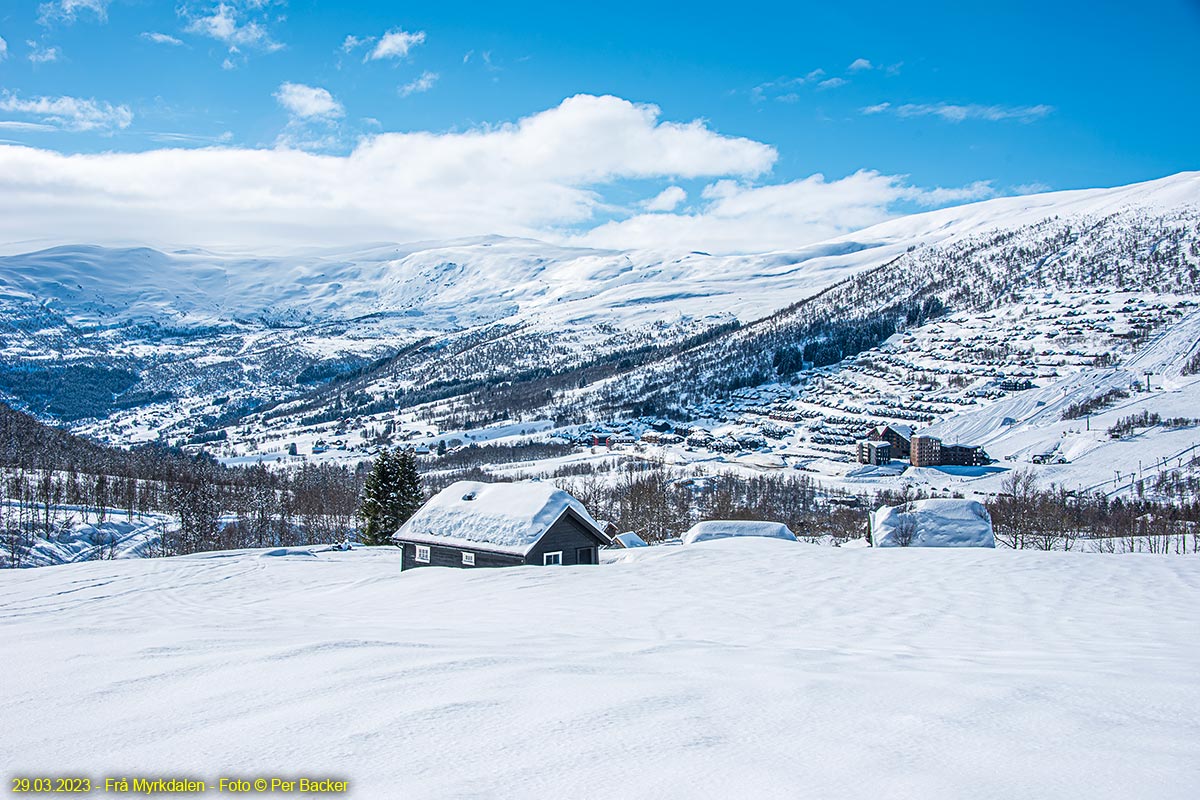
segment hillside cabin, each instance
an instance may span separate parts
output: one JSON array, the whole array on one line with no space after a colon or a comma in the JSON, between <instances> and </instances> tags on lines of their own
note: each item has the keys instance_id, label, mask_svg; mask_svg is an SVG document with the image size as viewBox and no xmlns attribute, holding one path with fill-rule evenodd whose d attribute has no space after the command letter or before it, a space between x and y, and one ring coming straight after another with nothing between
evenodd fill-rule
<instances>
[{"instance_id":1,"label":"hillside cabin","mask_svg":"<svg viewBox=\"0 0 1200 800\"><path fill-rule=\"evenodd\" d=\"M684 545L719 539L745 537L757 537L772 538L796 541L794 533L783 523L757 520L710 520L695 524L681 537Z\"/></svg>"},{"instance_id":2,"label":"hillside cabin","mask_svg":"<svg viewBox=\"0 0 1200 800\"><path fill-rule=\"evenodd\" d=\"M650 546L636 532L630 531L629 532L619 533L612 537L612 547L619 549L632 549Z\"/></svg>"},{"instance_id":3,"label":"hillside cabin","mask_svg":"<svg viewBox=\"0 0 1200 800\"><path fill-rule=\"evenodd\" d=\"M911 440L913 436L913 430L910 426L898 424L888 424L875 427L868 435L868 441L887 441L891 446L891 457L910 457Z\"/></svg>"},{"instance_id":4,"label":"hillside cabin","mask_svg":"<svg viewBox=\"0 0 1200 800\"><path fill-rule=\"evenodd\" d=\"M857 441L857 459L859 463L878 466L889 464L892 459L891 454L892 446L890 442L884 441L874 441L867 439Z\"/></svg>"},{"instance_id":5,"label":"hillside cabin","mask_svg":"<svg viewBox=\"0 0 1200 800\"><path fill-rule=\"evenodd\" d=\"M403 550L401 570L429 566L472 568L530 565L547 566L597 564L599 549L611 545L611 540L579 501L551 484L538 482L490 483L459 481L442 490L416 512L391 538Z\"/></svg>"}]
</instances>

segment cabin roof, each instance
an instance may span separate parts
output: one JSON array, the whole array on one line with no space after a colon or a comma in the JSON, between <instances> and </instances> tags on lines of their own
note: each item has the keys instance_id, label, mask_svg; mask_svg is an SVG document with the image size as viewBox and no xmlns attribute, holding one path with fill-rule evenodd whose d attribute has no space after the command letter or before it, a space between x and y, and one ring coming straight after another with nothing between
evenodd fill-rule
<instances>
[{"instance_id":1,"label":"cabin roof","mask_svg":"<svg viewBox=\"0 0 1200 800\"><path fill-rule=\"evenodd\" d=\"M442 490L417 511L393 536L393 540L451 546L466 549L483 550L523 556L533 548L551 526L567 513L572 514L603 543L609 542L603 530L579 501L551 484L542 482L490 483L459 481Z\"/></svg>"}]
</instances>

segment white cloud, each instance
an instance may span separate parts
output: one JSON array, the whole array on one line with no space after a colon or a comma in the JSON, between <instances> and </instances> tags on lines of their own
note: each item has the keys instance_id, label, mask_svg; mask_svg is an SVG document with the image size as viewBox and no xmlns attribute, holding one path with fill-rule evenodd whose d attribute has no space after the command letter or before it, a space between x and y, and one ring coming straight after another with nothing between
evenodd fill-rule
<instances>
[{"instance_id":1,"label":"white cloud","mask_svg":"<svg viewBox=\"0 0 1200 800\"><path fill-rule=\"evenodd\" d=\"M153 245L204 245L285 246L441 238L490 233L537 237L605 247L666 247L724 252L786 249L838 235L888 219L901 206L934 206L991 196L995 192L988 182L945 188L914 187L903 177L864 170L833 181L821 175L780 183L757 184L776 162L776 149L760 142L718 134L701 121L681 123L662 120L658 108L608 96L575 95L557 106L514 122L455 132L385 133L365 138L347 155L318 154L294 148L322 148L335 138L342 107L325 89L297 84L283 84L276 96L294 117L275 150L196 145L203 141L177 139L190 146L133 153L64 154L21 146L0 146L0 241L39 239L62 242L141 242ZM0 109L30 114L39 123L86 130L109 117L109 128L129 125L129 109L72 98L21 99L0 92ZM630 180L661 181L662 192L623 212L631 215L594 227L597 216L623 213L602 195L606 187ZM676 180L708 179L707 187L684 209L689 196Z\"/></svg>"},{"instance_id":2,"label":"white cloud","mask_svg":"<svg viewBox=\"0 0 1200 800\"><path fill-rule=\"evenodd\" d=\"M425 70L419 77L399 88L400 95L406 97L412 94L425 92L430 90L439 78L439 74Z\"/></svg>"},{"instance_id":3,"label":"white cloud","mask_svg":"<svg viewBox=\"0 0 1200 800\"><path fill-rule=\"evenodd\" d=\"M283 45L273 39L264 24L265 20L252 19L247 12L260 10L266 3L250 1L241 3L222 2L198 12L186 7L179 9L179 14L187 20L186 30L191 33L209 37L226 44L233 53L244 46L272 52L282 49Z\"/></svg>"},{"instance_id":4,"label":"white cloud","mask_svg":"<svg viewBox=\"0 0 1200 800\"><path fill-rule=\"evenodd\" d=\"M53 62L57 61L61 53L58 47L46 47L33 40L27 40L27 44L30 48L30 52L28 58L32 63L36 64Z\"/></svg>"},{"instance_id":5,"label":"white cloud","mask_svg":"<svg viewBox=\"0 0 1200 800\"><path fill-rule=\"evenodd\" d=\"M0 90L0 111L23 114L40 118L44 124L49 124L58 128L75 131L95 131L108 132L129 127L133 116L129 108L123 105L115 106L109 103L67 96L53 97L39 97L23 99L14 93Z\"/></svg>"},{"instance_id":6,"label":"white cloud","mask_svg":"<svg viewBox=\"0 0 1200 800\"><path fill-rule=\"evenodd\" d=\"M706 187L701 196L708 203L697 212L686 214L643 214L605 224L572 239L577 243L600 247L701 249L710 252L762 251L791 248L840 235L886 220L894 214L893 208L897 202L933 206L991 196L991 185L983 182L959 189L924 189L907 185L903 176L891 176L864 170L838 180L829 181L819 174L783 184L753 186L732 180L721 180Z\"/></svg>"},{"instance_id":7,"label":"white cloud","mask_svg":"<svg viewBox=\"0 0 1200 800\"><path fill-rule=\"evenodd\" d=\"M274 96L278 101L292 116L300 118L331 118L344 116L344 109L340 103L336 101L328 90L296 83L284 82Z\"/></svg>"},{"instance_id":8,"label":"white cloud","mask_svg":"<svg viewBox=\"0 0 1200 800\"><path fill-rule=\"evenodd\" d=\"M1011 120L1030 122L1043 118L1055 110L1052 106L1043 104L1028 106L1003 106L997 105L937 103L893 105L887 101L861 109L863 114L875 114L889 112L903 118L934 116L949 122L960 122L968 120L1000 121Z\"/></svg>"},{"instance_id":9,"label":"white cloud","mask_svg":"<svg viewBox=\"0 0 1200 800\"><path fill-rule=\"evenodd\" d=\"M182 40L167 34L159 32L142 32L140 37L153 43L174 46L179 46L183 44Z\"/></svg>"},{"instance_id":10,"label":"white cloud","mask_svg":"<svg viewBox=\"0 0 1200 800\"><path fill-rule=\"evenodd\" d=\"M7 56L7 42L0 36L0 61L4 60Z\"/></svg>"},{"instance_id":11,"label":"white cloud","mask_svg":"<svg viewBox=\"0 0 1200 800\"><path fill-rule=\"evenodd\" d=\"M69 155L26 147L0 147L0 242L41 238L59 241L105 242L139 240L147 243L276 245L348 243L382 239L407 240L487 233L548 237L559 231L587 225L599 212L611 209L599 192L604 186L627 179L752 178L768 171L777 159L775 148L752 140L718 134L701 121L679 123L661 120L658 108L615 98L580 95L516 122L446 133L386 133L362 139L349 155L321 155L294 150L215 147Z\"/></svg>"},{"instance_id":12,"label":"white cloud","mask_svg":"<svg viewBox=\"0 0 1200 800\"><path fill-rule=\"evenodd\" d=\"M384 34L379 40L367 57L367 60L378 60L386 58L405 58L412 48L425 42L426 35L424 31L410 32L399 29L394 29Z\"/></svg>"},{"instance_id":13,"label":"white cloud","mask_svg":"<svg viewBox=\"0 0 1200 800\"><path fill-rule=\"evenodd\" d=\"M56 126L40 123L11 120L0 120L0 129L7 130L14 130L32 132L50 132L59 130Z\"/></svg>"},{"instance_id":14,"label":"white cloud","mask_svg":"<svg viewBox=\"0 0 1200 800\"><path fill-rule=\"evenodd\" d=\"M818 90L836 88L847 83L845 79L837 77L822 80L827 73L822 68L817 68L802 76L784 76L759 84L750 90L751 101L757 103L768 99L788 103L797 102L801 97L795 90L799 87L806 85L815 85Z\"/></svg>"},{"instance_id":15,"label":"white cloud","mask_svg":"<svg viewBox=\"0 0 1200 800\"><path fill-rule=\"evenodd\" d=\"M76 20L80 11L87 11L94 15L98 21L107 21L107 9L112 0L54 0L41 4L38 9L38 22L43 25L48 25L58 21L72 23Z\"/></svg>"},{"instance_id":16,"label":"white cloud","mask_svg":"<svg viewBox=\"0 0 1200 800\"><path fill-rule=\"evenodd\" d=\"M360 38L353 35L347 35L344 40L341 49L347 53L351 52L359 47L369 43L372 39L368 38Z\"/></svg>"},{"instance_id":17,"label":"white cloud","mask_svg":"<svg viewBox=\"0 0 1200 800\"><path fill-rule=\"evenodd\" d=\"M865 58L860 57L854 60L848 67L848 71L853 72L869 70L873 68L872 62Z\"/></svg>"},{"instance_id":18,"label":"white cloud","mask_svg":"<svg viewBox=\"0 0 1200 800\"><path fill-rule=\"evenodd\" d=\"M687 199L687 192L680 187L672 185L668 187L654 197L643 202L642 207L646 210L652 212L671 212Z\"/></svg>"}]
</instances>

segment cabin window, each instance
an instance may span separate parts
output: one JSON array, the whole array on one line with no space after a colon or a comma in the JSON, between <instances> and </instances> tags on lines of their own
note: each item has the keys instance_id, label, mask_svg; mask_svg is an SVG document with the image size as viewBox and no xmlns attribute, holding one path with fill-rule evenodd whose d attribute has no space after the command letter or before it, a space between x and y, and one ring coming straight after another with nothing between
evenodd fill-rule
<instances>
[{"instance_id":1,"label":"cabin window","mask_svg":"<svg viewBox=\"0 0 1200 800\"><path fill-rule=\"evenodd\" d=\"M415 551L415 560L420 563L430 563L431 558L430 547L428 546L416 546Z\"/></svg>"},{"instance_id":2,"label":"cabin window","mask_svg":"<svg viewBox=\"0 0 1200 800\"><path fill-rule=\"evenodd\" d=\"M544 554L543 561L544 565L562 565L562 551L556 551L554 552L549 552Z\"/></svg>"},{"instance_id":3,"label":"cabin window","mask_svg":"<svg viewBox=\"0 0 1200 800\"><path fill-rule=\"evenodd\" d=\"M465 566L475 566L475 554L468 552L462 552L462 564Z\"/></svg>"},{"instance_id":4,"label":"cabin window","mask_svg":"<svg viewBox=\"0 0 1200 800\"><path fill-rule=\"evenodd\" d=\"M584 548L578 548L576 552L576 560L578 564L595 564L595 549L590 547L586 547Z\"/></svg>"}]
</instances>

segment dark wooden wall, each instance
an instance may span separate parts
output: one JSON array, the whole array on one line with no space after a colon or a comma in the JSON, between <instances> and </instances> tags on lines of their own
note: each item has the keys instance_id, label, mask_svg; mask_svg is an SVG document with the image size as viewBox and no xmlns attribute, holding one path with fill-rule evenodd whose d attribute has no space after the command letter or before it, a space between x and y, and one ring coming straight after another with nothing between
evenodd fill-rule
<instances>
[{"instance_id":1,"label":"dark wooden wall","mask_svg":"<svg viewBox=\"0 0 1200 800\"><path fill-rule=\"evenodd\" d=\"M462 560L463 549L436 545L429 545L431 552L431 559L429 563L416 562L416 543L404 542L402 546L403 551L402 570L425 566L464 567ZM483 568L517 566L523 563L521 556L471 550L476 555L474 568Z\"/></svg>"},{"instance_id":2,"label":"dark wooden wall","mask_svg":"<svg viewBox=\"0 0 1200 800\"><path fill-rule=\"evenodd\" d=\"M598 563L598 549L601 543L574 515L568 512L561 516L527 555L525 564L542 565L544 553L562 551L562 562L564 566L578 564L577 553L578 548L593 548L591 563Z\"/></svg>"},{"instance_id":3,"label":"dark wooden wall","mask_svg":"<svg viewBox=\"0 0 1200 800\"><path fill-rule=\"evenodd\" d=\"M555 522L523 560L520 556L502 554L481 550L474 550L444 545L429 545L431 558L430 563L416 562L416 543L406 541L401 544L403 552L402 570L427 566L466 568L462 563L463 550L476 553L475 568L516 566L523 564L542 566L545 553L562 551L562 566L580 564L578 549L590 547L590 560L581 563L597 564L599 549L602 543L574 513L567 511Z\"/></svg>"}]
</instances>

